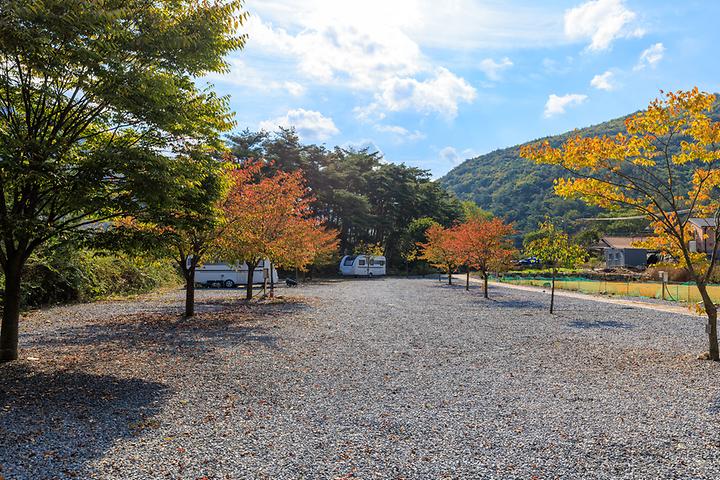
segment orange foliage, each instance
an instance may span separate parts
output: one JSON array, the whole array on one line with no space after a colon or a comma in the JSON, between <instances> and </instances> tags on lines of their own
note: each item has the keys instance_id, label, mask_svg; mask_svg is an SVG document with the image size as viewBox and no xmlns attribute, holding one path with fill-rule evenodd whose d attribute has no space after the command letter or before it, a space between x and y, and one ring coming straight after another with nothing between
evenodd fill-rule
<instances>
[{"instance_id":1,"label":"orange foliage","mask_svg":"<svg viewBox=\"0 0 720 480\"><path fill-rule=\"evenodd\" d=\"M336 232L326 229L318 219L313 217L311 206L312 200L301 171L290 173L279 171L268 177L261 176L262 162L245 162L230 173L232 183L225 209L226 224L218 243L218 255L230 262L245 262L254 265L264 258L269 258L279 266L304 268L319 256L335 250L337 244Z\"/></svg>"},{"instance_id":2,"label":"orange foliage","mask_svg":"<svg viewBox=\"0 0 720 480\"><path fill-rule=\"evenodd\" d=\"M510 237L514 232L512 226L505 223L500 219L496 218L490 220L478 218L459 225L453 229L450 239L451 249L455 254L458 263L479 271L485 276L488 271L503 270L517 253L511 243Z\"/></svg>"}]
</instances>

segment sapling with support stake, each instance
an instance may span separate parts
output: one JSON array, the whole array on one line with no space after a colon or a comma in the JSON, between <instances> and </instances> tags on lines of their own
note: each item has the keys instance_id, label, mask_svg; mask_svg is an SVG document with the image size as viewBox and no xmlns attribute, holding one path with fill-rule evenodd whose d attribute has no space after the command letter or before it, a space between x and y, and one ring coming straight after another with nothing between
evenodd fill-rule
<instances>
[{"instance_id":1,"label":"sapling with support stake","mask_svg":"<svg viewBox=\"0 0 720 480\"><path fill-rule=\"evenodd\" d=\"M717 329L717 307L706 289L715 268L718 245L718 233L720 170L720 122L713 120L717 105L715 95L694 89L689 91L661 92L662 97L651 102L647 109L627 118L625 124L627 132L610 137L573 137L557 149L546 142L522 148L521 155L540 163L558 166L567 172L567 177L556 180L555 190L560 196L581 200L588 204L616 211L631 211L648 219L654 228L656 236L639 246L656 249L677 259L690 275L698 289L708 321L707 330L709 349L706 356L715 361L720 360ZM690 218L713 218L716 226L708 235L714 239L710 252L693 252L689 243L696 238L690 223Z\"/></svg>"},{"instance_id":2,"label":"sapling with support stake","mask_svg":"<svg viewBox=\"0 0 720 480\"><path fill-rule=\"evenodd\" d=\"M551 221L547 221L540 224L540 227L537 233L538 237L528 243L525 248L526 255L532 256L538 258L544 266L550 269L551 273L551 289L550 314L554 313L554 304L555 282L559 268L572 268L576 266L586 258L586 253L584 249L578 245L573 244L566 233L559 229Z\"/></svg>"}]
</instances>

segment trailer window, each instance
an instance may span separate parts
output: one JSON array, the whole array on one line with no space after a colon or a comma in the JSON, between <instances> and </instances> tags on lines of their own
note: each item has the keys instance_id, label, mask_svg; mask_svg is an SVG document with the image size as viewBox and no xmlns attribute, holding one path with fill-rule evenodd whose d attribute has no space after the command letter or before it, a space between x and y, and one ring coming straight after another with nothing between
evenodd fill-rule
<instances>
[{"instance_id":1,"label":"trailer window","mask_svg":"<svg viewBox=\"0 0 720 480\"><path fill-rule=\"evenodd\" d=\"M377 263L379 266L383 266L385 265L385 261L384 260L381 260L377 261Z\"/></svg>"},{"instance_id":2,"label":"trailer window","mask_svg":"<svg viewBox=\"0 0 720 480\"><path fill-rule=\"evenodd\" d=\"M352 266L354 262L357 257L355 256L350 256L352 257L348 257L344 262L344 265L347 266Z\"/></svg>"},{"instance_id":3,"label":"trailer window","mask_svg":"<svg viewBox=\"0 0 720 480\"><path fill-rule=\"evenodd\" d=\"M358 265L360 266L364 266L366 263L364 259L360 259L362 260L359 260Z\"/></svg>"}]
</instances>

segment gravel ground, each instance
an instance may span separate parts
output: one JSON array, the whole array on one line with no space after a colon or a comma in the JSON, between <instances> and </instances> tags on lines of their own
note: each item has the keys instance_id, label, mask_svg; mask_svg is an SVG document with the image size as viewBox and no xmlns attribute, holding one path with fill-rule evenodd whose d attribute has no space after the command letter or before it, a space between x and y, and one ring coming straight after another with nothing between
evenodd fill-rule
<instances>
[{"instance_id":1,"label":"gravel ground","mask_svg":"<svg viewBox=\"0 0 720 480\"><path fill-rule=\"evenodd\" d=\"M492 287L490 301L482 299L478 285L469 292L431 280L386 279L327 282L284 291L285 301L244 306L239 291L202 291L198 317L190 321L178 319L181 291L132 301L70 306L33 313L22 323L23 360L0 367L0 475L8 479L81 478L116 479L177 479L519 478L720 478L720 365L694 359L704 348L703 323L698 319L588 301L557 297L557 315L547 314L547 295Z\"/></svg>"}]
</instances>

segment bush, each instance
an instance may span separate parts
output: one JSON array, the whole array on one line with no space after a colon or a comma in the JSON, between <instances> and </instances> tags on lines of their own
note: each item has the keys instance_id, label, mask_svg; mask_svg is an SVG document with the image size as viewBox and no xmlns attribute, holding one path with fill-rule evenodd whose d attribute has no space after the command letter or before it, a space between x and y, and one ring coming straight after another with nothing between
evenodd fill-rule
<instances>
[{"instance_id":1,"label":"bush","mask_svg":"<svg viewBox=\"0 0 720 480\"><path fill-rule=\"evenodd\" d=\"M150 259L141 257L65 247L40 251L29 259L23 274L22 303L25 307L35 307L53 304L90 301L111 296L144 293L160 287L179 285L180 278L171 261ZM5 278L1 278L3 286Z\"/></svg>"}]
</instances>

